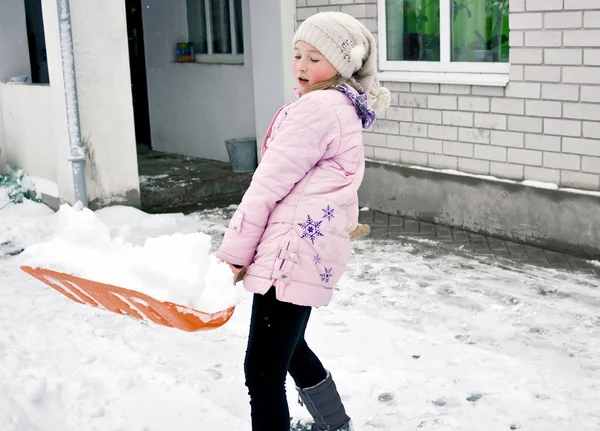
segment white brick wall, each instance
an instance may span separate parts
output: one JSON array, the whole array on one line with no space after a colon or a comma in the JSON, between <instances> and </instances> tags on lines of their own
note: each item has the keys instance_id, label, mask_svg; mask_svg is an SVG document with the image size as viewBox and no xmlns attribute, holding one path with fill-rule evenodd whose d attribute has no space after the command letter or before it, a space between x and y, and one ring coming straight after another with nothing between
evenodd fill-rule
<instances>
[{"instance_id":1,"label":"white brick wall","mask_svg":"<svg viewBox=\"0 0 600 431\"><path fill-rule=\"evenodd\" d=\"M507 116L502 114L488 114L476 113L474 123L475 127L491 129L507 130Z\"/></svg>"},{"instance_id":2,"label":"white brick wall","mask_svg":"<svg viewBox=\"0 0 600 431\"><path fill-rule=\"evenodd\" d=\"M545 30L543 31L527 31L525 34L525 45L529 47L558 47L562 46L562 31L551 31Z\"/></svg>"},{"instance_id":3,"label":"white brick wall","mask_svg":"<svg viewBox=\"0 0 600 431\"><path fill-rule=\"evenodd\" d=\"M490 162L486 161L468 158L462 158L458 157L458 170L463 172L467 172L477 174L488 174L490 171Z\"/></svg>"},{"instance_id":4,"label":"white brick wall","mask_svg":"<svg viewBox=\"0 0 600 431\"><path fill-rule=\"evenodd\" d=\"M548 13L544 15L544 21L543 26L547 29L557 29L580 28L582 27L583 19L583 12L557 12L555 13Z\"/></svg>"},{"instance_id":5,"label":"white brick wall","mask_svg":"<svg viewBox=\"0 0 600 431\"><path fill-rule=\"evenodd\" d=\"M513 164L493 162L490 165L490 174L494 176L511 179L518 180L524 180L524 166L521 164Z\"/></svg>"},{"instance_id":6,"label":"white brick wall","mask_svg":"<svg viewBox=\"0 0 600 431\"><path fill-rule=\"evenodd\" d=\"M432 138L443 140L458 140L458 127L449 126L429 125L428 130L428 136Z\"/></svg>"},{"instance_id":7,"label":"white brick wall","mask_svg":"<svg viewBox=\"0 0 600 431\"><path fill-rule=\"evenodd\" d=\"M433 109L457 110L457 97L449 95L442 95L436 96L430 95L432 96L428 96L428 108Z\"/></svg>"},{"instance_id":8,"label":"white brick wall","mask_svg":"<svg viewBox=\"0 0 600 431\"><path fill-rule=\"evenodd\" d=\"M478 159L488 160L493 161L507 161L507 149L489 145L482 145L474 144L474 157Z\"/></svg>"},{"instance_id":9,"label":"white brick wall","mask_svg":"<svg viewBox=\"0 0 600 431\"><path fill-rule=\"evenodd\" d=\"M562 48L558 49L548 48L544 50L545 64L556 65L579 65L583 64L583 49L568 49ZM512 62L512 56L511 59Z\"/></svg>"},{"instance_id":10,"label":"white brick wall","mask_svg":"<svg viewBox=\"0 0 600 431\"><path fill-rule=\"evenodd\" d=\"M472 127L474 123L473 117L473 113L468 112L452 111L443 111L443 124L447 125L462 126L467 126Z\"/></svg>"},{"instance_id":11,"label":"white brick wall","mask_svg":"<svg viewBox=\"0 0 600 431\"><path fill-rule=\"evenodd\" d=\"M600 85L600 67L563 67L563 82L567 83L588 84L593 84Z\"/></svg>"},{"instance_id":12,"label":"white brick wall","mask_svg":"<svg viewBox=\"0 0 600 431\"><path fill-rule=\"evenodd\" d=\"M544 161L543 165L549 168L553 168L573 170L580 170L581 156L570 154L555 153L549 152L544 152Z\"/></svg>"},{"instance_id":13,"label":"white brick wall","mask_svg":"<svg viewBox=\"0 0 600 431\"><path fill-rule=\"evenodd\" d=\"M598 9L598 0L564 0L564 7L566 10L581 9L585 10L586 9Z\"/></svg>"},{"instance_id":14,"label":"white brick wall","mask_svg":"<svg viewBox=\"0 0 600 431\"><path fill-rule=\"evenodd\" d=\"M491 137L491 131L489 130L477 128L459 128L459 140L461 141L474 143L485 144L489 144Z\"/></svg>"},{"instance_id":15,"label":"white brick wall","mask_svg":"<svg viewBox=\"0 0 600 431\"><path fill-rule=\"evenodd\" d=\"M508 116L508 129L512 131L518 131L534 133L542 133L543 129L543 119L523 116Z\"/></svg>"},{"instance_id":16,"label":"white brick wall","mask_svg":"<svg viewBox=\"0 0 600 431\"><path fill-rule=\"evenodd\" d=\"M544 51L542 48L513 48L510 52L510 61L511 65L516 64L533 64L538 65L543 63L543 59Z\"/></svg>"},{"instance_id":17,"label":"white brick wall","mask_svg":"<svg viewBox=\"0 0 600 431\"><path fill-rule=\"evenodd\" d=\"M387 82L383 84L391 91L392 105L364 137L366 155L375 159L440 168L450 168L478 174L487 174L509 179L547 181L563 186L600 190L600 0L510 0L510 81L506 87L498 87L408 82ZM297 0L298 23L317 12L331 8L352 14L373 32L377 33L377 5L375 0Z\"/></svg>"},{"instance_id":18,"label":"white brick wall","mask_svg":"<svg viewBox=\"0 0 600 431\"><path fill-rule=\"evenodd\" d=\"M473 150L474 144L458 142L445 141L443 144L443 150L444 154L454 156L468 157L473 158Z\"/></svg>"},{"instance_id":19,"label":"white brick wall","mask_svg":"<svg viewBox=\"0 0 600 431\"><path fill-rule=\"evenodd\" d=\"M529 29L539 29L543 28L543 13L524 13L522 14L511 14L509 18L509 25L512 30Z\"/></svg>"},{"instance_id":20,"label":"white brick wall","mask_svg":"<svg viewBox=\"0 0 600 431\"><path fill-rule=\"evenodd\" d=\"M424 123L437 124L442 124L442 111L437 110L419 109L414 109L414 122Z\"/></svg>"},{"instance_id":21,"label":"white brick wall","mask_svg":"<svg viewBox=\"0 0 600 431\"><path fill-rule=\"evenodd\" d=\"M490 102L489 98L485 97L468 97L459 97L459 105L458 109L464 111L471 111L490 112Z\"/></svg>"},{"instance_id":22,"label":"white brick wall","mask_svg":"<svg viewBox=\"0 0 600 431\"><path fill-rule=\"evenodd\" d=\"M576 137L581 136L582 126L581 121L564 120L554 119L544 119L544 133L550 135L571 136Z\"/></svg>"},{"instance_id":23,"label":"white brick wall","mask_svg":"<svg viewBox=\"0 0 600 431\"><path fill-rule=\"evenodd\" d=\"M543 153L540 151L517 149L513 148L508 148L508 162L517 163L522 163L528 165L542 166L542 157Z\"/></svg>"},{"instance_id":24,"label":"white brick wall","mask_svg":"<svg viewBox=\"0 0 600 431\"><path fill-rule=\"evenodd\" d=\"M586 102L599 102L600 104L600 87L594 86L595 87L589 86L581 86L581 101Z\"/></svg>"},{"instance_id":25,"label":"white brick wall","mask_svg":"<svg viewBox=\"0 0 600 431\"><path fill-rule=\"evenodd\" d=\"M429 166L436 168L443 169L452 169L456 170L458 166L458 158L454 157L441 155L429 154L428 157L428 162Z\"/></svg>"},{"instance_id":26,"label":"white brick wall","mask_svg":"<svg viewBox=\"0 0 600 431\"><path fill-rule=\"evenodd\" d=\"M600 66L600 49L586 49L584 52L584 63L585 65L596 66Z\"/></svg>"},{"instance_id":27,"label":"white brick wall","mask_svg":"<svg viewBox=\"0 0 600 431\"><path fill-rule=\"evenodd\" d=\"M524 170L526 179L543 182L546 182L558 184L560 181L560 170L556 169L552 169L542 168L530 166L525 166Z\"/></svg>"},{"instance_id":28,"label":"white brick wall","mask_svg":"<svg viewBox=\"0 0 600 431\"><path fill-rule=\"evenodd\" d=\"M492 98L491 103L491 112L496 113L500 113L520 115L524 115L525 100L511 99L503 97L504 98Z\"/></svg>"},{"instance_id":29,"label":"white brick wall","mask_svg":"<svg viewBox=\"0 0 600 431\"><path fill-rule=\"evenodd\" d=\"M599 186L598 175L588 174L579 172L565 171L561 171L561 184L566 187L571 187L585 189L597 189Z\"/></svg>"},{"instance_id":30,"label":"white brick wall","mask_svg":"<svg viewBox=\"0 0 600 431\"><path fill-rule=\"evenodd\" d=\"M588 11L584 13L584 27L589 28L600 28L600 11Z\"/></svg>"},{"instance_id":31,"label":"white brick wall","mask_svg":"<svg viewBox=\"0 0 600 431\"><path fill-rule=\"evenodd\" d=\"M561 152L561 138L556 136L551 136L539 134L527 134L525 137L525 146L527 149L531 149Z\"/></svg>"},{"instance_id":32,"label":"white brick wall","mask_svg":"<svg viewBox=\"0 0 600 431\"><path fill-rule=\"evenodd\" d=\"M583 156L582 159L582 170L585 172L589 172L594 173L600 171L600 158L594 157Z\"/></svg>"},{"instance_id":33,"label":"white brick wall","mask_svg":"<svg viewBox=\"0 0 600 431\"><path fill-rule=\"evenodd\" d=\"M496 146L515 147L521 148L524 147L524 134L519 132L510 132L491 130L491 144Z\"/></svg>"},{"instance_id":34,"label":"white brick wall","mask_svg":"<svg viewBox=\"0 0 600 431\"><path fill-rule=\"evenodd\" d=\"M525 81L544 82L561 82L561 68L554 66L525 66Z\"/></svg>"},{"instance_id":35,"label":"white brick wall","mask_svg":"<svg viewBox=\"0 0 600 431\"><path fill-rule=\"evenodd\" d=\"M583 137L593 139L599 139L600 141L600 122L584 122L583 125Z\"/></svg>"},{"instance_id":36,"label":"white brick wall","mask_svg":"<svg viewBox=\"0 0 600 431\"><path fill-rule=\"evenodd\" d=\"M548 117L560 118L562 115L562 106L561 102L549 101L542 101L526 100L526 109L525 113L529 116Z\"/></svg>"},{"instance_id":37,"label":"white brick wall","mask_svg":"<svg viewBox=\"0 0 600 431\"><path fill-rule=\"evenodd\" d=\"M542 99L549 100L579 101L580 87L576 85L556 84L548 84L544 83L546 84L542 84Z\"/></svg>"},{"instance_id":38,"label":"white brick wall","mask_svg":"<svg viewBox=\"0 0 600 431\"><path fill-rule=\"evenodd\" d=\"M548 11L563 10L563 0L526 0L526 11Z\"/></svg>"}]
</instances>

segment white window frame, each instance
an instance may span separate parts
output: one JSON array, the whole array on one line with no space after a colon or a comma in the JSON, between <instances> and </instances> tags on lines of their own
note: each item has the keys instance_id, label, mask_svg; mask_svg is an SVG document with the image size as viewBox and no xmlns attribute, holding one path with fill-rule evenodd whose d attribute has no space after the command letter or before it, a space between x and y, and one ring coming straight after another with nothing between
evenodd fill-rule
<instances>
[{"instance_id":1,"label":"white window frame","mask_svg":"<svg viewBox=\"0 0 600 431\"><path fill-rule=\"evenodd\" d=\"M391 61L387 59L386 0L378 0L378 35L380 80L385 81L438 83L499 86L504 86L508 83L509 77L510 63L451 62L451 29L452 21L451 0L440 0L440 61Z\"/></svg>"},{"instance_id":2,"label":"white window frame","mask_svg":"<svg viewBox=\"0 0 600 431\"><path fill-rule=\"evenodd\" d=\"M244 64L244 53L238 53L237 41L236 12L234 0L220 0L220 7L229 6L229 16L230 18L228 23L223 20L218 24L222 27L229 26L231 39L230 43L232 51L230 54L218 53L213 53L213 29L211 15L211 4L210 0L200 0L204 2L206 39L207 45L207 53L195 53L195 61L201 63L228 64ZM243 11L240 18L243 24ZM189 22L188 24L188 34L189 32Z\"/></svg>"}]
</instances>

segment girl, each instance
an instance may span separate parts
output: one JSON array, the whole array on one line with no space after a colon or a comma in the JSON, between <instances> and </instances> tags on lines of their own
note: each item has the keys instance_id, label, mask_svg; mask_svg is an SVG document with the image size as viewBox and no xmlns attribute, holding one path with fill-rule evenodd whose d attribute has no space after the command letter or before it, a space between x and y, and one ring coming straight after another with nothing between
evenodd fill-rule
<instances>
[{"instance_id":1,"label":"girl","mask_svg":"<svg viewBox=\"0 0 600 431\"><path fill-rule=\"evenodd\" d=\"M350 430L351 426L332 377L306 343L304 336L312 307L326 306L331 300L333 288L344 272L350 255L349 233L358 225L358 190L364 174L364 150L362 142L362 128L369 128L375 120L375 111L389 106L389 90L378 86L375 42L372 34L352 16L337 12L326 12L312 16L301 24L294 37L293 71L298 85L296 92L298 99L280 109L274 117L262 145L263 158L231 222L216 256L228 263L236 276L244 269L244 287L254 295L245 365L245 377L250 397L252 429L256 431L290 431L290 419L285 390L286 374L290 373L296 384L300 399L314 418L313 430Z\"/></svg>"}]
</instances>

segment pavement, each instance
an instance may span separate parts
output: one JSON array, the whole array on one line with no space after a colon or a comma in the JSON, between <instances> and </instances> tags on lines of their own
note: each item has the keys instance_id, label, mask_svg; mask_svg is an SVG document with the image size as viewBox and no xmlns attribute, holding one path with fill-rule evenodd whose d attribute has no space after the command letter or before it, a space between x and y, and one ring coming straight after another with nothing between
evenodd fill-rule
<instances>
[{"instance_id":1,"label":"pavement","mask_svg":"<svg viewBox=\"0 0 600 431\"><path fill-rule=\"evenodd\" d=\"M138 147L138 165L140 180L141 210L149 213L180 212L187 213L203 209L225 206L234 203L238 203L249 185L252 177L253 172L241 173L234 173L229 163L155 151L144 147Z\"/></svg>"},{"instance_id":2,"label":"pavement","mask_svg":"<svg viewBox=\"0 0 600 431\"><path fill-rule=\"evenodd\" d=\"M439 253L447 252L456 253L463 253L486 258L497 258L499 265L504 260L508 262L532 265L560 270L573 271L591 274L600 278L600 263L596 265L585 259L571 255L474 233L459 229L420 221L399 216L395 216L376 211L360 211L359 222L369 224L371 228L370 239L394 239L418 243L424 246L435 247Z\"/></svg>"}]
</instances>

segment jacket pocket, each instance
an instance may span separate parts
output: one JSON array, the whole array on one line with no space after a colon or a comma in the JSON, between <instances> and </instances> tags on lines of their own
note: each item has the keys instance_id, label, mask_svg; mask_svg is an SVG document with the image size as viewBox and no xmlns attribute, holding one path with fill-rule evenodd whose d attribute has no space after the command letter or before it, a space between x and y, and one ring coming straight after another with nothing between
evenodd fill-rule
<instances>
[{"instance_id":1,"label":"jacket pocket","mask_svg":"<svg viewBox=\"0 0 600 431\"><path fill-rule=\"evenodd\" d=\"M239 211L236 211L231 219L229 224L229 228L239 233L242 231L242 226L244 221L244 217L245 217L244 213L238 210Z\"/></svg>"}]
</instances>

